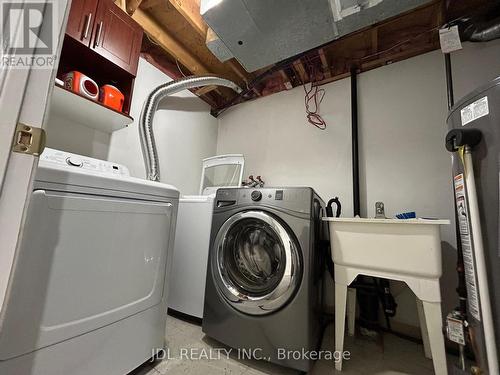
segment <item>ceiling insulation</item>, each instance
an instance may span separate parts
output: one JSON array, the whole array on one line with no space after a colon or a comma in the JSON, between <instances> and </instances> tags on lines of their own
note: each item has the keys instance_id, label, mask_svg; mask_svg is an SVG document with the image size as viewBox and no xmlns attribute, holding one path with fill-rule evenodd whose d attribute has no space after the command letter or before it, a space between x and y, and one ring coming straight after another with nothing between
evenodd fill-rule
<instances>
[{"instance_id":1,"label":"ceiling insulation","mask_svg":"<svg viewBox=\"0 0 500 375\"><path fill-rule=\"evenodd\" d=\"M234 56L246 70L251 72L283 60L384 20L428 3L431 0L274 0L270 1L258 0L201 0L200 12L203 18L217 36L206 45L222 62Z\"/></svg>"}]
</instances>

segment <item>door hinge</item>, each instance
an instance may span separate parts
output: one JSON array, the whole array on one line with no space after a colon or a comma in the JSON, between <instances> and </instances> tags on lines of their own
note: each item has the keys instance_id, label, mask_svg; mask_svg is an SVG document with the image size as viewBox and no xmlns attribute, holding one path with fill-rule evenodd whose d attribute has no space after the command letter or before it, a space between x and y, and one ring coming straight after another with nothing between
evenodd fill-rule
<instances>
[{"instance_id":1,"label":"door hinge","mask_svg":"<svg viewBox=\"0 0 500 375\"><path fill-rule=\"evenodd\" d=\"M45 147L46 135L44 129L39 128L20 123L18 123L16 129L12 151L14 152L33 155L38 156L42 153Z\"/></svg>"}]
</instances>

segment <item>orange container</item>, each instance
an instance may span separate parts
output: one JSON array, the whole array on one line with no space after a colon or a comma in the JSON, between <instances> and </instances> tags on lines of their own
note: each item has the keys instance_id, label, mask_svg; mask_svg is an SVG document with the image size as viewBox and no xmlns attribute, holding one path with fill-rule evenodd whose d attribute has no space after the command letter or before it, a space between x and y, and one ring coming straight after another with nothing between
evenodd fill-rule
<instances>
[{"instance_id":1,"label":"orange container","mask_svg":"<svg viewBox=\"0 0 500 375\"><path fill-rule=\"evenodd\" d=\"M67 89L75 92L90 99L94 100L98 100L99 94L99 88L95 81L90 78L86 76L82 73L77 71L73 71L68 73L63 76L64 86Z\"/></svg>"},{"instance_id":2,"label":"orange container","mask_svg":"<svg viewBox=\"0 0 500 375\"><path fill-rule=\"evenodd\" d=\"M121 112L123 109L124 99L124 95L115 87L111 85L105 85L101 87L100 92L99 101L106 106Z\"/></svg>"}]
</instances>

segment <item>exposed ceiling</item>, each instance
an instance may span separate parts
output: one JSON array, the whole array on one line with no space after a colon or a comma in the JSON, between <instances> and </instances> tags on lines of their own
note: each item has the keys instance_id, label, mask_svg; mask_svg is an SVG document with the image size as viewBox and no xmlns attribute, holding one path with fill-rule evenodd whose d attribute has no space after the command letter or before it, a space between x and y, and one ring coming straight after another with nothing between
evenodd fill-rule
<instances>
[{"instance_id":1,"label":"exposed ceiling","mask_svg":"<svg viewBox=\"0 0 500 375\"><path fill-rule=\"evenodd\" d=\"M250 72L266 67L320 46L377 23L427 4L433 0L274 0L270 1L248 0L233 0L227 1L201 0L201 13L203 18L219 38L219 44L222 48L212 50L221 61L233 56Z\"/></svg>"},{"instance_id":2,"label":"exposed ceiling","mask_svg":"<svg viewBox=\"0 0 500 375\"><path fill-rule=\"evenodd\" d=\"M415 9L372 25L279 63L249 73L233 58L223 62L219 61L206 45L218 38L200 16L200 0L116 0L144 29L143 56L173 78L194 74L214 74L233 80L245 89L243 96L238 96L228 88L207 87L192 91L212 106L212 113L217 114L229 106L288 89L311 82L315 85L320 85L350 76L351 67L355 66L358 72L365 71L431 51L439 48L438 29L448 21L470 14L495 2L491 0L469 0L465 1L439 0L431 1Z\"/></svg>"}]
</instances>

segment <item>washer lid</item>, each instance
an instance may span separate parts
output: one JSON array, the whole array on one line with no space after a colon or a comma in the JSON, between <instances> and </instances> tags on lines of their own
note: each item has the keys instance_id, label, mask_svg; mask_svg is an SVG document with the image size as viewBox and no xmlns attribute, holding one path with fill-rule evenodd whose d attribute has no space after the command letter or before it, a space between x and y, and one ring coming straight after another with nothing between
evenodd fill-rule
<instances>
[{"instance_id":1,"label":"washer lid","mask_svg":"<svg viewBox=\"0 0 500 375\"><path fill-rule=\"evenodd\" d=\"M160 198L178 198L179 192L174 186L156 182L131 177L127 168L123 165L57 150L46 148L40 157L38 168L35 177L35 189L41 188L75 192L110 195L129 195L134 198L140 199L143 195Z\"/></svg>"}]
</instances>

